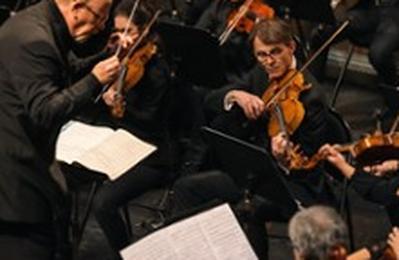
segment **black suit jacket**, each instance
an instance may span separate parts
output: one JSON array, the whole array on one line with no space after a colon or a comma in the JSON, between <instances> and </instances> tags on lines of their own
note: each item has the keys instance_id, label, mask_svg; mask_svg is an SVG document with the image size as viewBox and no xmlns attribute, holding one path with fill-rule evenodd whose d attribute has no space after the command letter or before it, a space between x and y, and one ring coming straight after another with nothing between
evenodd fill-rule
<instances>
[{"instance_id":1,"label":"black suit jacket","mask_svg":"<svg viewBox=\"0 0 399 260\"><path fill-rule=\"evenodd\" d=\"M67 57L68 52L72 49L73 42L62 16L54 2L50 0L46 0L21 12L7 21L0 29L0 161L0 220L12 221L37 222L51 221L54 216L54 207L62 200L62 194L58 186L50 176L49 167L54 159L55 142L62 125L91 101L100 88L98 80L90 74L71 86L70 77L70 68Z\"/></svg>"}]
</instances>

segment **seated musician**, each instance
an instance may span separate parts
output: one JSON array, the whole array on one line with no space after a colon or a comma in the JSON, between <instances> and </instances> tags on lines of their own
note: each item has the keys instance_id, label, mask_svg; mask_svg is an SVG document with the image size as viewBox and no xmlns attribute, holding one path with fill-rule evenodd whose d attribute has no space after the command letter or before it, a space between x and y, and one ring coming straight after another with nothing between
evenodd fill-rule
<instances>
[{"instance_id":1,"label":"seated musician","mask_svg":"<svg viewBox=\"0 0 399 260\"><path fill-rule=\"evenodd\" d=\"M347 247L348 234L346 226L342 218L331 208L323 206L313 206L296 213L290 220L288 230L289 236L292 243L294 254L294 260L301 260L355 260L386 259L395 260L399 259L399 229L394 227L388 237L387 242L383 241L369 246L364 247L350 254Z\"/></svg>"},{"instance_id":2,"label":"seated musician","mask_svg":"<svg viewBox=\"0 0 399 260\"><path fill-rule=\"evenodd\" d=\"M94 214L110 245L115 252L115 257L119 258L117 252L129 244L129 237L123 221L118 211L121 206L152 188L160 187L168 178L168 172L170 166L169 149L165 123L168 109L167 103L170 87L168 79L169 75L169 66L162 57L158 48L145 66L144 76L138 82L125 96L126 110L122 118L112 119L113 126L126 129L135 135L157 146L157 151L138 165L115 180L106 182L101 187L95 197L94 206ZM114 32L111 36L113 43L117 44L122 41L132 44L137 40L138 36L154 14L149 13L143 3L139 6L131 23L128 18L135 2L134 0L124 0L116 7L114 21L115 26ZM112 87L103 95L104 102L110 107L114 106L116 89ZM108 106L102 116L111 117ZM127 39L122 39L126 24L127 26Z\"/></svg>"},{"instance_id":3,"label":"seated musician","mask_svg":"<svg viewBox=\"0 0 399 260\"><path fill-rule=\"evenodd\" d=\"M250 70L255 65L256 61L250 53L251 46L248 41L248 38L250 31L246 31L235 28L225 42L221 46L221 54L224 61L227 79L231 80L241 76ZM244 3L246 1L240 0L222 0L220 1L213 1L202 14L195 25L195 27L206 30L218 37L220 37L225 32L228 25L232 22L234 15ZM264 5L270 12L267 18L274 15L274 11L266 5ZM245 15L244 18L248 16Z\"/></svg>"},{"instance_id":4,"label":"seated musician","mask_svg":"<svg viewBox=\"0 0 399 260\"><path fill-rule=\"evenodd\" d=\"M398 16L399 10L399 1L395 0L381 0L377 1L355 1L357 4L349 10L346 14L342 15L342 20L349 19L350 22L348 28L342 33L341 38L348 38L357 45L366 46L369 50L368 55L370 63L376 71L378 75L378 86L388 109L385 115L387 119L395 115L399 108L397 100L399 95L394 89L399 83L399 79L396 72L395 57L394 53L399 49L399 20ZM337 6L344 5L352 1L344 0ZM323 40L319 43L315 43L315 48L325 40ZM330 35L331 32L327 32L326 35ZM314 43L319 40L314 39Z\"/></svg>"},{"instance_id":5,"label":"seated musician","mask_svg":"<svg viewBox=\"0 0 399 260\"><path fill-rule=\"evenodd\" d=\"M346 178L350 179L352 187L362 196L366 199L379 204L383 205L387 208L387 212L391 220L391 223L396 226L399 225L399 216L397 212L399 204L399 176L395 175L393 177L387 178L387 173L397 173L399 169L399 160L387 160L380 164L358 169L349 164L341 153L333 146L326 144L320 149L320 153L324 155L326 159L338 168Z\"/></svg>"},{"instance_id":6,"label":"seated musician","mask_svg":"<svg viewBox=\"0 0 399 260\"><path fill-rule=\"evenodd\" d=\"M305 260L309 259L318 260L334 260L345 259L347 252L347 246L348 232L344 221L334 209L323 206L313 206L296 213L290 220L288 230L289 236L293 246L294 256L294 260Z\"/></svg>"},{"instance_id":7,"label":"seated musician","mask_svg":"<svg viewBox=\"0 0 399 260\"><path fill-rule=\"evenodd\" d=\"M224 111L211 125L221 131L263 147L268 147L275 158L282 167L282 171L278 173L285 177L300 207L307 206L317 203L329 203L331 199L325 176L321 173L322 169L306 172L289 172L284 169L290 160L286 153L286 149L290 142L301 145L301 149L307 154L314 154L327 139L327 128L326 119L328 111L317 85L309 73L305 73L305 80L312 83L312 87L305 90L300 94L300 100L304 106L306 112L299 128L294 131L289 141L280 133L270 137L268 133L268 121L265 103L261 97L271 82L280 80L290 71L298 67L294 56L295 46L291 29L287 23L278 19L260 21L255 27L251 38L255 56L260 64L240 81L230 86L215 90L206 98L208 106ZM216 198L235 204L242 198L242 191L226 173L219 171L211 171L191 175L177 181L175 185L176 207L184 209L200 205ZM264 226L265 220L288 220L292 213L287 213L284 209L285 205L277 205L270 203L270 207L263 207L247 219L246 228L249 239L257 254L262 259L267 259L267 239ZM254 193L267 197L263 194L266 183L259 182L254 189Z\"/></svg>"}]
</instances>

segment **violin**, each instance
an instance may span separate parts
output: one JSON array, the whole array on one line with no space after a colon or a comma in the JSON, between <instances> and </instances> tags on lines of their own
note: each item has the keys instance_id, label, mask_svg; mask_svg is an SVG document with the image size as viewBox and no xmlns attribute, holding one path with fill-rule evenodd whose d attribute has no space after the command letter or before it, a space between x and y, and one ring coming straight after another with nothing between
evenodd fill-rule
<instances>
[{"instance_id":1,"label":"violin","mask_svg":"<svg viewBox=\"0 0 399 260\"><path fill-rule=\"evenodd\" d=\"M126 64L127 68L126 70L126 74L124 77L123 89L118 90L118 85L116 81L111 87L115 89L116 93L113 104L110 109L111 109L111 115L115 118L122 118L124 114L126 102L125 103L124 97L129 90L135 87L144 75L145 71L145 66L152 57L157 51L157 46L153 41L149 41L142 47L135 52L132 57L127 59Z\"/></svg>"},{"instance_id":2,"label":"violin","mask_svg":"<svg viewBox=\"0 0 399 260\"><path fill-rule=\"evenodd\" d=\"M353 143L345 145L335 145L336 149L340 152L350 152L351 154L356 160L359 165L364 166L374 165L390 159L399 159L399 132L384 134L377 130L374 134L365 137ZM295 162L293 164L291 169L300 170L308 170L316 167L319 162L326 158L321 154L317 153L309 158L300 153L298 149L294 151L295 155Z\"/></svg>"},{"instance_id":3,"label":"violin","mask_svg":"<svg viewBox=\"0 0 399 260\"><path fill-rule=\"evenodd\" d=\"M256 22L261 19L268 19L273 18L275 13L273 8L272 8L266 4L264 4L262 0L248 0L244 2L243 6L247 6L247 10L243 16L239 19L234 28L239 32L250 33L252 30ZM228 24L233 23L235 18L239 13L239 9L235 9L229 14L228 19Z\"/></svg>"},{"instance_id":4,"label":"violin","mask_svg":"<svg viewBox=\"0 0 399 260\"><path fill-rule=\"evenodd\" d=\"M288 135L292 135L294 131L298 128L304 119L305 111L303 104L299 100L301 92L310 89L311 85L305 83L304 76L296 70L293 69L288 71L282 79L278 81L273 81L262 95L262 99L266 105L267 109L271 112L268 127L268 133L271 137L275 136L280 132L287 132ZM278 112L271 111L271 108L277 105L281 109L283 122L280 121ZM282 90L285 90L276 98L276 94ZM283 131L282 126L282 122L286 129Z\"/></svg>"},{"instance_id":5,"label":"violin","mask_svg":"<svg viewBox=\"0 0 399 260\"><path fill-rule=\"evenodd\" d=\"M113 102L112 106L110 108L111 115L116 118L122 118L124 114L125 110L125 101L124 97L126 93L138 83L143 76L145 71L145 65L157 51L157 45L152 41L148 41L144 46L139 49L138 48L148 34L151 27L155 22L161 13L159 9L153 16L140 35L133 46L126 55L123 59L122 64L122 68L118 80L110 86L116 91Z\"/></svg>"},{"instance_id":6,"label":"violin","mask_svg":"<svg viewBox=\"0 0 399 260\"><path fill-rule=\"evenodd\" d=\"M254 26L259 20L264 19L268 19L273 18L275 14L274 9L266 4L261 0L245 0L243 4L238 8L231 11L227 18L227 27L219 37L220 46L224 44L234 29L241 33L251 33Z\"/></svg>"}]
</instances>

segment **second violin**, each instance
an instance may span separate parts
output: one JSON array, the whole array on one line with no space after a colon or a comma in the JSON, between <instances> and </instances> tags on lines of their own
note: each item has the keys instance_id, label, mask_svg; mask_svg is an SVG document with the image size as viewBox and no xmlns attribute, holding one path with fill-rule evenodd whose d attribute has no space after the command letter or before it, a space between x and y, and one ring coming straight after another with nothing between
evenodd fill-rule
<instances>
[{"instance_id":1,"label":"second violin","mask_svg":"<svg viewBox=\"0 0 399 260\"><path fill-rule=\"evenodd\" d=\"M125 108L125 94L137 84L143 76L145 71L145 65L157 51L157 47L154 41L148 41L143 45L141 45L148 34L151 27L159 16L161 11L157 11L148 23L129 51L123 59L122 64L122 69L118 79L111 87L114 95L111 107L111 115L116 118L122 118L124 114Z\"/></svg>"}]
</instances>

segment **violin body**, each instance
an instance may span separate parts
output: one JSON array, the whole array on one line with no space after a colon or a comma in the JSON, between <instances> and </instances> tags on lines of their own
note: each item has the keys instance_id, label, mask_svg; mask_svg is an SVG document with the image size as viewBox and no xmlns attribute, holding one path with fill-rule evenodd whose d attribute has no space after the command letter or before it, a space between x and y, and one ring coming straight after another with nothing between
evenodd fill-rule
<instances>
[{"instance_id":1,"label":"violin body","mask_svg":"<svg viewBox=\"0 0 399 260\"><path fill-rule=\"evenodd\" d=\"M378 131L372 135L369 135L361 139L354 143L348 145L338 146L337 150L341 152L349 151L356 160L359 165L364 166L374 165L390 159L399 159L399 132L395 132L391 134L384 134ZM326 159L323 156L317 153L310 158L303 156L297 156L301 161L301 163L292 163L293 167L289 169L299 170L303 169L307 170L316 167L319 161Z\"/></svg>"},{"instance_id":2,"label":"violin body","mask_svg":"<svg viewBox=\"0 0 399 260\"><path fill-rule=\"evenodd\" d=\"M145 66L152 57L157 51L157 47L155 43L149 41L142 47L135 52L130 58L126 57L123 62L126 67L126 73L123 86L123 89L118 89L118 85L116 81L111 87L116 90L116 94L114 98L114 102L111 108L111 115L115 118L122 118L124 114L126 102L124 97L129 90L136 86L141 79L144 75L145 71Z\"/></svg>"},{"instance_id":3,"label":"violin body","mask_svg":"<svg viewBox=\"0 0 399 260\"><path fill-rule=\"evenodd\" d=\"M252 30L257 21L263 19L268 19L273 18L275 13L273 8L265 4L264 4L262 0L248 0L244 2L243 6L248 5L248 9L246 13L236 24L235 28L238 32L247 33L249 34ZM235 9L228 15L228 24L232 24L235 19L236 15L238 15L240 11Z\"/></svg>"},{"instance_id":4,"label":"violin body","mask_svg":"<svg viewBox=\"0 0 399 260\"><path fill-rule=\"evenodd\" d=\"M375 164L391 159L399 159L399 133L395 132L391 134L384 134L380 132L365 137L361 139L353 145L353 147L350 151L360 165L371 165Z\"/></svg>"},{"instance_id":5,"label":"violin body","mask_svg":"<svg viewBox=\"0 0 399 260\"><path fill-rule=\"evenodd\" d=\"M262 100L267 104L269 104L276 94L281 90L282 86L286 86L288 83L288 86L284 92L280 94L278 98L275 102L277 102L282 112L285 126L289 135L292 135L297 128L299 127L303 120L305 115L305 109L303 105L299 100L300 94L301 92L310 88L309 85L305 84L304 78L302 73L299 73L295 70L290 70L283 79L278 82L273 82L264 93L262 96ZM282 131L280 122L276 113L271 112L268 127L268 133L271 137L275 136Z\"/></svg>"}]
</instances>

